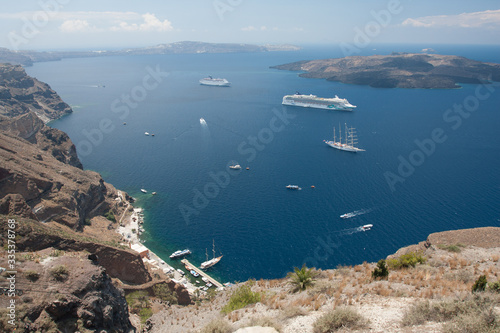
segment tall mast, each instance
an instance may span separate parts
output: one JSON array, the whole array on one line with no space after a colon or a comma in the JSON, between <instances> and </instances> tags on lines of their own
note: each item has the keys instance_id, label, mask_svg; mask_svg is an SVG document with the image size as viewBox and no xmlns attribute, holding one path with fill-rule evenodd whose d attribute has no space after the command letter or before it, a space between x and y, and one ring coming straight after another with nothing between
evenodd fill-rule
<instances>
[{"instance_id":1,"label":"tall mast","mask_svg":"<svg viewBox=\"0 0 500 333\"><path fill-rule=\"evenodd\" d=\"M342 138L341 133L341 127L339 122L339 144L341 144L341 136Z\"/></svg>"},{"instance_id":2,"label":"tall mast","mask_svg":"<svg viewBox=\"0 0 500 333\"><path fill-rule=\"evenodd\" d=\"M215 258L215 247L214 238L213 241L213 258Z\"/></svg>"}]
</instances>

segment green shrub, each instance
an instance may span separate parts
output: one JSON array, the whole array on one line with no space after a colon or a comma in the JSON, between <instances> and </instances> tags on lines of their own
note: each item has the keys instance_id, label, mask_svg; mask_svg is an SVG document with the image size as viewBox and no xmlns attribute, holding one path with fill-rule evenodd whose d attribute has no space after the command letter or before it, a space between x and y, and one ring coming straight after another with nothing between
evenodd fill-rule
<instances>
[{"instance_id":1,"label":"green shrub","mask_svg":"<svg viewBox=\"0 0 500 333\"><path fill-rule=\"evenodd\" d=\"M55 267L50 271L50 273L55 280L60 281L64 281L68 278L69 274L69 272L66 266L64 265L60 265Z\"/></svg>"},{"instance_id":2,"label":"green shrub","mask_svg":"<svg viewBox=\"0 0 500 333\"><path fill-rule=\"evenodd\" d=\"M153 287L153 291L155 296L162 300L162 301L167 302L170 304L177 304L177 299L176 294L171 291L167 284L163 283L162 284L158 284Z\"/></svg>"},{"instance_id":3,"label":"green shrub","mask_svg":"<svg viewBox=\"0 0 500 333\"><path fill-rule=\"evenodd\" d=\"M461 247L466 247L462 244L458 243L459 244L449 244L451 245L439 244L438 246L439 248L450 252L460 253L461 251Z\"/></svg>"},{"instance_id":4,"label":"green shrub","mask_svg":"<svg viewBox=\"0 0 500 333\"><path fill-rule=\"evenodd\" d=\"M126 296L126 300L133 313L138 313L140 309L145 307L149 307L149 293L143 290L139 290L130 293Z\"/></svg>"},{"instance_id":5,"label":"green shrub","mask_svg":"<svg viewBox=\"0 0 500 333\"><path fill-rule=\"evenodd\" d=\"M139 314L140 320L141 318L141 323L143 323L143 324L151 317L153 313L152 314L152 309L148 307L146 307L141 309L140 308Z\"/></svg>"},{"instance_id":6,"label":"green shrub","mask_svg":"<svg viewBox=\"0 0 500 333\"><path fill-rule=\"evenodd\" d=\"M384 279L382 278L387 278L389 274L389 272L387 268L386 263L384 259L382 259L378 261L377 266L372 273L372 278L376 279L379 278Z\"/></svg>"},{"instance_id":7,"label":"green shrub","mask_svg":"<svg viewBox=\"0 0 500 333\"><path fill-rule=\"evenodd\" d=\"M39 273L35 271L29 270L24 272L25 277L30 281L33 282L37 281L39 279L40 275Z\"/></svg>"},{"instance_id":8,"label":"green shrub","mask_svg":"<svg viewBox=\"0 0 500 333\"><path fill-rule=\"evenodd\" d=\"M352 330L365 328L368 325L369 321L359 314L355 309L347 307L339 307L326 313L320 317L314 322L313 327L313 333L329 333L337 330L341 328L346 328Z\"/></svg>"},{"instance_id":9,"label":"green shrub","mask_svg":"<svg viewBox=\"0 0 500 333\"><path fill-rule=\"evenodd\" d=\"M246 285L243 285L236 289L233 293L230 298L229 302L222 308L221 312L226 314L235 310L246 307L247 305L256 303L261 301L261 294L258 292L252 292L250 286Z\"/></svg>"},{"instance_id":10,"label":"green shrub","mask_svg":"<svg viewBox=\"0 0 500 333\"><path fill-rule=\"evenodd\" d=\"M476 281L473 286L472 288L472 292L480 292L485 291L487 284L487 280L486 275L481 275Z\"/></svg>"},{"instance_id":11,"label":"green shrub","mask_svg":"<svg viewBox=\"0 0 500 333\"><path fill-rule=\"evenodd\" d=\"M58 257L64 254L64 251L59 250L55 249L50 253L51 258L52 257Z\"/></svg>"},{"instance_id":12,"label":"green shrub","mask_svg":"<svg viewBox=\"0 0 500 333\"><path fill-rule=\"evenodd\" d=\"M307 268L304 263L301 269L295 267L293 272L288 273L287 277L290 279L288 283L292 285L292 292L302 291L313 285L315 280L314 278L318 275L314 268Z\"/></svg>"},{"instance_id":13,"label":"green shrub","mask_svg":"<svg viewBox=\"0 0 500 333\"><path fill-rule=\"evenodd\" d=\"M405 268L414 267L418 264L422 264L426 262L427 259L420 253L415 252L411 252L397 257L399 258L389 259L387 262L389 268L394 269L398 269Z\"/></svg>"},{"instance_id":14,"label":"green shrub","mask_svg":"<svg viewBox=\"0 0 500 333\"><path fill-rule=\"evenodd\" d=\"M108 211L108 212L104 214L104 218L105 217L112 222L116 222L116 219L114 213L112 211Z\"/></svg>"},{"instance_id":15,"label":"green shrub","mask_svg":"<svg viewBox=\"0 0 500 333\"><path fill-rule=\"evenodd\" d=\"M201 333L228 333L232 332L232 329L230 323L225 320L221 318L219 318L213 320L206 325L200 332Z\"/></svg>"},{"instance_id":16,"label":"green shrub","mask_svg":"<svg viewBox=\"0 0 500 333\"><path fill-rule=\"evenodd\" d=\"M488 284L488 289L492 291L500 292L500 281L496 281L498 282L492 282Z\"/></svg>"}]
</instances>

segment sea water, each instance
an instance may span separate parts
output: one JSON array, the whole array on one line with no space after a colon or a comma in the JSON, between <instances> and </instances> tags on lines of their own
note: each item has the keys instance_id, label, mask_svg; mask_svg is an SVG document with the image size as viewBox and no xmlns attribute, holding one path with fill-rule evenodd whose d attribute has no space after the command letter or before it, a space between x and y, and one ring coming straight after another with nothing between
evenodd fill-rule
<instances>
[{"instance_id":1,"label":"sea water","mask_svg":"<svg viewBox=\"0 0 500 333\"><path fill-rule=\"evenodd\" d=\"M223 259L210 270L212 274L223 281L241 281L250 278L279 278L303 263L325 269L377 260L395 252L398 248L424 240L428 234L445 230L500 225L500 86L478 103L468 117L452 121L445 116L454 106L472 102L478 85L462 85L462 89L382 89L298 77L298 73L272 69L268 67L295 61L343 56L337 47L308 46L297 52L128 56L73 59L35 64L27 72L52 86L75 112L49 124L68 133L77 147L84 167L101 173L104 179L137 199L137 205L145 208L145 245L177 268L179 263L168 259L168 255L178 249L188 248L193 252L188 259L197 265L212 255L212 244ZM352 112L345 112L281 106L282 96L297 92L327 97L339 95L358 107ZM322 141L332 139L334 126L344 128L345 123L357 129L359 145L366 152L352 153L332 149ZM435 46L437 53L460 55L483 61L500 62L498 47L480 46ZM361 51L363 55L389 54L393 51L419 52L425 45L381 45ZM201 86L198 80L209 75L226 78L233 84L227 88ZM348 219L339 218L342 214L362 210L367 212ZM301 186L301 191L285 189L288 184ZM358 227L373 223L372 230L364 231ZM227 167L239 163L243 169L235 171Z\"/></svg>"}]
</instances>

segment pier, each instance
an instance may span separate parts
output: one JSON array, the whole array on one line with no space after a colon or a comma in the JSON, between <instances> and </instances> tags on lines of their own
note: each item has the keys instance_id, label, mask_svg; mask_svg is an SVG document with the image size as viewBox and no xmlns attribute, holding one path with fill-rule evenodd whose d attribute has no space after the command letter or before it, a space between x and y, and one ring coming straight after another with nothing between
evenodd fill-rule
<instances>
[{"instance_id":1,"label":"pier","mask_svg":"<svg viewBox=\"0 0 500 333\"><path fill-rule=\"evenodd\" d=\"M224 286L216 280L199 268L198 268L192 264L186 259L182 259L181 262L182 263L185 265L188 270L193 270L195 271L202 276L207 278L209 282L210 282L215 286L218 288L224 288Z\"/></svg>"}]
</instances>

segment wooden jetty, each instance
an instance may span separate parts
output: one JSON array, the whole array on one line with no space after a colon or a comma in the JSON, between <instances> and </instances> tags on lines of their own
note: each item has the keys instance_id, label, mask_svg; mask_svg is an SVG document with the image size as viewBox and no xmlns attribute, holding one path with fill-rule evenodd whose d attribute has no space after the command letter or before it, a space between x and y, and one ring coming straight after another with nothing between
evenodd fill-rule
<instances>
[{"instance_id":1,"label":"wooden jetty","mask_svg":"<svg viewBox=\"0 0 500 333\"><path fill-rule=\"evenodd\" d=\"M224 286L216 280L210 276L202 270L189 262L187 259L183 259L182 258L181 263L183 263L188 270L193 270L197 272L201 276L206 277L208 280L210 282L215 286L218 288L224 288Z\"/></svg>"}]
</instances>

